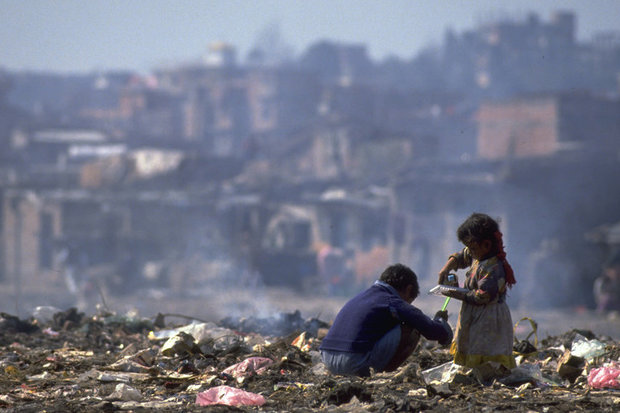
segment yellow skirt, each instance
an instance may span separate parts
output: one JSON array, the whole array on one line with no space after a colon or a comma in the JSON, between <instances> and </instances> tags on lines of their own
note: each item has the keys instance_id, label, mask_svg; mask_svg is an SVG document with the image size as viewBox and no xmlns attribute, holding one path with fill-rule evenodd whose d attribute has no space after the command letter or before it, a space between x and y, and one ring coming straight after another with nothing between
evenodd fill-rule
<instances>
[{"instance_id":1,"label":"yellow skirt","mask_svg":"<svg viewBox=\"0 0 620 413\"><path fill-rule=\"evenodd\" d=\"M475 367L487 362L498 362L510 369L516 367L513 352L513 334L512 321L509 309L506 303L495 303L479 306L473 305L463 302L459 316L455 336L450 352L454 357L454 363L468 367Z\"/></svg>"}]
</instances>

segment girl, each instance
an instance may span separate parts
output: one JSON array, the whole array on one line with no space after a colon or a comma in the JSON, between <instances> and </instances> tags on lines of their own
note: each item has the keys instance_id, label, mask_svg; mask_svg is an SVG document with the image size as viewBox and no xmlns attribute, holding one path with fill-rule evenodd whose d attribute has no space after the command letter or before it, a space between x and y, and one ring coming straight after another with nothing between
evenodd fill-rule
<instances>
[{"instance_id":1,"label":"girl","mask_svg":"<svg viewBox=\"0 0 620 413\"><path fill-rule=\"evenodd\" d=\"M450 351L454 356L454 363L470 367L475 367L489 361L499 362L511 370L516 366L512 353L513 343L513 332L511 314L505 300L507 288L516 283L512 269L506 260L501 233L497 222L486 214L474 213L461 224L457 231L458 240L466 246L461 252L451 255L439 273L439 284L447 284L447 275L451 271L469 267L464 285L468 292L447 292L446 295L463 301L459 316L454 340ZM458 285L458 279L454 282Z\"/></svg>"}]
</instances>

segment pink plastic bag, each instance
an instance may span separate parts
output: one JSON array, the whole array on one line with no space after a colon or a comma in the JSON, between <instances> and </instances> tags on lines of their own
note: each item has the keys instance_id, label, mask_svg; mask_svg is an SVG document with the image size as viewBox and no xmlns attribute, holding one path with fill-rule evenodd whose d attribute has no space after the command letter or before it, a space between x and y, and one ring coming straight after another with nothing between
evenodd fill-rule
<instances>
[{"instance_id":1,"label":"pink plastic bag","mask_svg":"<svg viewBox=\"0 0 620 413\"><path fill-rule=\"evenodd\" d=\"M228 374L234 377L234 378L252 376L250 375L256 374L260 375L266 371L266 369L274 363L274 361L268 358L260 357L251 357L241 362L233 365L232 365L223 370L223 373Z\"/></svg>"},{"instance_id":2,"label":"pink plastic bag","mask_svg":"<svg viewBox=\"0 0 620 413\"><path fill-rule=\"evenodd\" d=\"M233 406L240 406L244 405L248 406L253 405L259 406L265 404L265 399L262 395L227 386L217 386L197 394L196 405L205 406L217 404Z\"/></svg>"},{"instance_id":3,"label":"pink plastic bag","mask_svg":"<svg viewBox=\"0 0 620 413\"><path fill-rule=\"evenodd\" d=\"M608 363L599 368L592 369L588 376L588 384L593 388L599 389L603 388L620 389L620 366L616 363Z\"/></svg>"}]
</instances>

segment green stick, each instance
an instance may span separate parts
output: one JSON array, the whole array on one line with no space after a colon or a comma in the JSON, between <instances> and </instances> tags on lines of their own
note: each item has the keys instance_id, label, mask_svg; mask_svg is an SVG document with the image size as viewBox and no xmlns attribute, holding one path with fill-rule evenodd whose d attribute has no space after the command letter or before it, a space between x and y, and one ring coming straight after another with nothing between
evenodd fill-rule
<instances>
[{"instance_id":1,"label":"green stick","mask_svg":"<svg viewBox=\"0 0 620 413\"><path fill-rule=\"evenodd\" d=\"M452 297L447 297L444 302L443 307L442 305L441 311L445 311L451 298ZM448 275L448 281L450 281L451 282L456 280L456 275L451 273L449 274Z\"/></svg>"}]
</instances>

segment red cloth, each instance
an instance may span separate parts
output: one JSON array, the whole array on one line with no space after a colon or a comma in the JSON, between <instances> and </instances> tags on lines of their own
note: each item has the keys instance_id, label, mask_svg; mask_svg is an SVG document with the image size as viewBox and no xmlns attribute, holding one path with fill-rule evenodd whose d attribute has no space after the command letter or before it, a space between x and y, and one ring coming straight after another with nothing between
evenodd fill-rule
<instances>
[{"instance_id":1,"label":"red cloth","mask_svg":"<svg viewBox=\"0 0 620 413\"><path fill-rule=\"evenodd\" d=\"M503 240L503 234L499 231L495 232L495 236L498 242L498 247L499 251L497 256L503 263L507 285L510 287L515 284L516 284L516 280L514 276L514 272L512 268L506 259L506 253L504 249Z\"/></svg>"}]
</instances>

